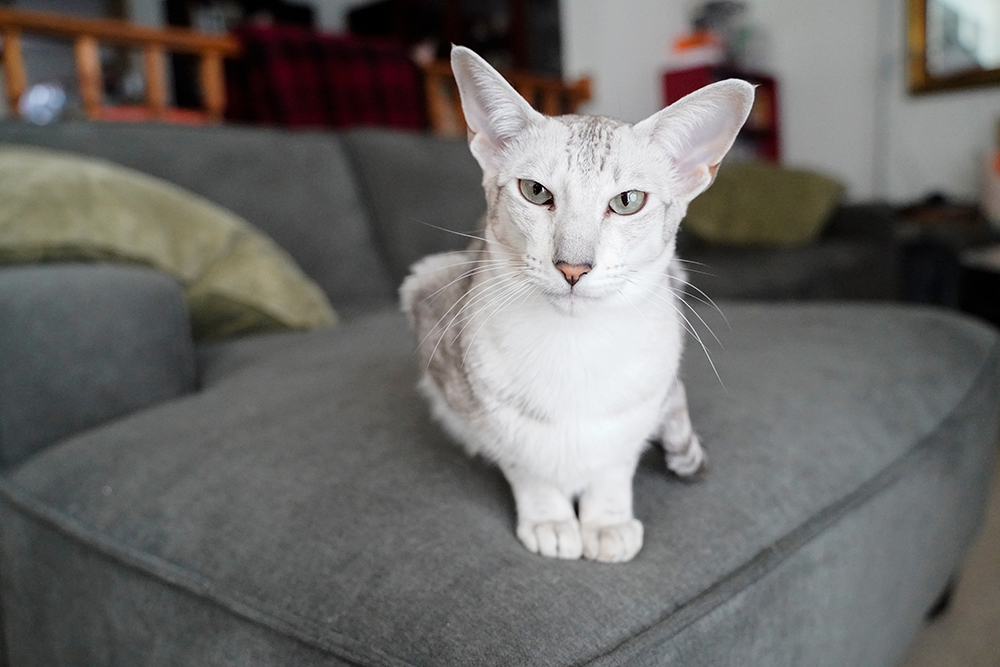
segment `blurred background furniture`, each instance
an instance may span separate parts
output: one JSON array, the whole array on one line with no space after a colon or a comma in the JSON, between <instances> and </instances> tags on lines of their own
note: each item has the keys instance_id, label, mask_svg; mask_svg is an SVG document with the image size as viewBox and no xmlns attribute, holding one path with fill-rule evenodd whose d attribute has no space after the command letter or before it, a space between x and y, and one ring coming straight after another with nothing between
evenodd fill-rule
<instances>
[{"instance_id":1,"label":"blurred background furniture","mask_svg":"<svg viewBox=\"0 0 1000 667\"><path fill-rule=\"evenodd\" d=\"M205 35L191 30L173 28L161 29L148 28L113 19L84 19L37 12L0 9L0 35L3 41L3 66L8 107L16 114L27 84L20 37L25 34L39 34L73 42L78 83L84 112L91 120L161 120L169 122L200 122L221 120L226 106L223 60L240 54L240 44L234 37ZM138 47L144 56L145 105L141 107L106 107L104 103L104 83L100 52L101 44ZM166 58L172 51L194 54L198 63L198 82L203 111L182 110L168 105Z\"/></svg>"},{"instance_id":2,"label":"blurred background furniture","mask_svg":"<svg viewBox=\"0 0 1000 667\"><path fill-rule=\"evenodd\" d=\"M415 61L411 34L382 34L360 18L358 34L332 35L310 28L311 13L281 2L269 7L277 23L236 23L229 34L209 35L187 27L147 28L116 19L85 19L37 12L0 9L0 32L3 36L3 63L9 107L15 114L28 83L20 45L22 33L52 36L73 43L80 100L84 114L92 120L155 120L192 123L221 120L292 127L329 127L378 126L431 131L444 136L464 136L465 128L460 102L448 61L429 52L421 64ZM514 86L539 109L552 115L574 112L591 97L589 78L566 83L555 75L522 69L507 72ZM102 65L101 44L139 48L143 56L143 105L106 106L106 77ZM191 24L191 11L168 3L168 15L175 24ZM255 3L243 3L243 18L252 17ZM419 33L423 40L431 33Z\"/></svg>"}]
</instances>

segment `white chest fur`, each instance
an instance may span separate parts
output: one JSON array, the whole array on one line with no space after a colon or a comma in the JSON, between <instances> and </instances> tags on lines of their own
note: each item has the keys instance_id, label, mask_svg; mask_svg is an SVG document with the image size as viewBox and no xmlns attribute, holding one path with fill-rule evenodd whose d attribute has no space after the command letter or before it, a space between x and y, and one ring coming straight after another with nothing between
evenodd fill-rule
<instances>
[{"instance_id":1,"label":"white chest fur","mask_svg":"<svg viewBox=\"0 0 1000 667\"><path fill-rule=\"evenodd\" d=\"M558 483L573 493L598 469L634 460L660 423L665 396L675 377L681 349L681 329L673 312L639 308L625 297L573 314L558 312L542 297L504 308L503 316L490 318L486 308L473 319L465 360L476 394L484 407L483 418L478 425L477 450L499 462L514 462Z\"/></svg>"}]
</instances>

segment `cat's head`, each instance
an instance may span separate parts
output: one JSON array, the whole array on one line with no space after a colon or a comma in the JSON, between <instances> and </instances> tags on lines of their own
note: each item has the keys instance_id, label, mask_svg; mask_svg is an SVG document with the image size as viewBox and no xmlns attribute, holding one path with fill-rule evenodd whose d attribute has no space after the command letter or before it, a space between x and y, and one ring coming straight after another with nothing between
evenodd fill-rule
<instances>
[{"instance_id":1,"label":"cat's head","mask_svg":"<svg viewBox=\"0 0 1000 667\"><path fill-rule=\"evenodd\" d=\"M734 79L709 85L634 125L600 117L576 116L546 117L535 111L488 63L466 47L453 47L451 59L469 132L470 149L482 168L488 207L487 235L500 255L506 255L555 306L571 312L575 304L613 298L643 271L664 266L673 254L676 232L691 200L710 186L718 166L748 116L753 98L753 86Z\"/></svg>"}]
</instances>

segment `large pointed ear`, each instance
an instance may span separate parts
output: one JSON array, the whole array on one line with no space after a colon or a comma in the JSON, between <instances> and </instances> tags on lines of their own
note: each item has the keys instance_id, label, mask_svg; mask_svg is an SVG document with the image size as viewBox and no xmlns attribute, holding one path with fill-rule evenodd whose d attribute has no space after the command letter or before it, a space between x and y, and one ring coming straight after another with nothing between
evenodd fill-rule
<instances>
[{"instance_id":1,"label":"large pointed ear","mask_svg":"<svg viewBox=\"0 0 1000 667\"><path fill-rule=\"evenodd\" d=\"M688 95L636 125L636 130L650 133L654 141L666 148L676 166L682 191L681 196L692 199L709 187L714 179L717 168L725 155L731 148L740 129L748 117L754 99L754 86L742 80L730 79L709 85Z\"/></svg>"},{"instance_id":2,"label":"large pointed ear","mask_svg":"<svg viewBox=\"0 0 1000 667\"><path fill-rule=\"evenodd\" d=\"M463 112L469 129L469 142L471 151L484 170L496 170L498 156L507 143L532 123L543 117L530 106L498 72L479 56L469 49L461 46L452 46L451 62L461 99Z\"/></svg>"}]
</instances>

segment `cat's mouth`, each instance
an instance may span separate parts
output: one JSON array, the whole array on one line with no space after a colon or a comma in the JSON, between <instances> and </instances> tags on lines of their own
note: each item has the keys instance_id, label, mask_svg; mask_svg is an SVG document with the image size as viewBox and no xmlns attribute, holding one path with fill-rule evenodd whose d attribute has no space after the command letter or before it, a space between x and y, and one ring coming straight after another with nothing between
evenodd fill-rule
<instances>
[{"instance_id":1,"label":"cat's mouth","mask_svg":"<svg viewBox=\"0 0 1000 667\"><path fill-rule=\"evenodd\" d=\"M586 308L604 302L613 294L614 290L609 290L601 286L590 283L585 283L581 281L574 285L549 286L543 292L550 303L558 310L565 312L574 312L581 308Z\"/></svg>"}]
</instances>

